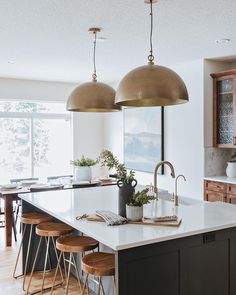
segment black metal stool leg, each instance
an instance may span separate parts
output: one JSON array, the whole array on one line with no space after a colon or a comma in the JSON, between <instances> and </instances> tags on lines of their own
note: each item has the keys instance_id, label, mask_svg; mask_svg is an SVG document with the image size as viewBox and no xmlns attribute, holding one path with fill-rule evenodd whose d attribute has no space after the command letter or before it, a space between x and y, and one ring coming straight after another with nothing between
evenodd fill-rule
<instances>
[{"instance_id":1,"label":"black metal stool leg","mask_svg":"<svg viewBox=\"0 0 236 295\"><path fill-rule=\"evenodd\" d=\"M17 242L17 235L16 224L14 216L14 213L12 213L12 223L14 235L15 242Z\"/></svg>"}]
</instances>

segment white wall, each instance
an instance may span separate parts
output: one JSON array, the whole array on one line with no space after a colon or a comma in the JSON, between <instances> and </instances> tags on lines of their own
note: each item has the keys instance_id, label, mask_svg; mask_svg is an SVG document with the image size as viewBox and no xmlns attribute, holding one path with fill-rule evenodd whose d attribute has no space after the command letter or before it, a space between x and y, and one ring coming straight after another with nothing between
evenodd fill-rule
<instances>
[{"instance_id":1,"label":"white wall","mask_svg":"<svg viewBox=\"0 0 236 295\"><path fill-rule=\"evenodd\" d=\"M190 101L186 104L177 106L165 107L165 160L171 161L174 165L177 174L183 173L187 179L187 183L179 183L179 194L185 196L193 198L203 199L203 186L204 164L203 133L203 61L199 60L181 65L173 68L184 80L188 89ZM123 113L106 115L104 119L105 124L104 133L104 144L105 148L109 149L123 161ZM170 176L169 168L167 167L163 176L158 176L159 188L167 189L172 193L174 189L174 183ZM140 184L148 184L153 181L153 175L146 173L136 173L136 178Z\"/></svg>"},{"instance_id":2,"label":"white wall","mask_svg":"<svg viewBox=\"0 0 236 295\"><path fill-rule=\"evenodd\" d=\"M99 155L104 146L104 129L103 114L95 113L73 113L73 125L74 151L73 155L74 159L79 158L83 155L91 158L96 159ZM101 176L103 173L98 164L96 166L92 168L93 177Z\"/></svg>"},{"instance_id":3,"label":"white wall","mask_svg":"<svg viewBox=\"0 0 236 295\"><path fill-rule=\"evenodd\" d=\"M76 86L77 84L56 82L40 81L17 79L0 78L0 99L30 100L43 101L55 101L66 102L69 95ZM103 147L103 117L101 114L73 113L72 120L73 130L72 132L74 136L73 149L72 158L77 158L83 155L94 158L97 157ZM94 170L94 176L101 174L100 170L96 167Z\"/></svg>"},{"instance_id":4,"label":"white wall","mask_svg":"<svg viewBox=\"0 0 236 295\"><path fill-rule=\"evenodd\" d=\"M76 85L71 83L50 82L46 81L38 81L32 80L16 79L0 78L0 99L15 99L17 100L22 99L26 100L55 101L65 101L70 93Z\"/></svg>"}]
</instances>

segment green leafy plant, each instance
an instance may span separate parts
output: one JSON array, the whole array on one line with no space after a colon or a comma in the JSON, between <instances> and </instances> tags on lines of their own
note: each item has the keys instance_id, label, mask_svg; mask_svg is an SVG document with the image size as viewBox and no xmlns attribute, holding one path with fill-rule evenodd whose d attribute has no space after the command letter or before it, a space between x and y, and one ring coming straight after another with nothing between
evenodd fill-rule
<instances>
[{"instance_id":1,"label":"green leafy plant","mask_svg":"<svg viewBox=\"0 0 236 295\"><path fill-rule=\"evenodd\" d=\"M150 203L150 201L155 199L155 196L153 195L148 195L148 193L149 189L147 187L146 189L134 193L127 204L127 205L132 206L136 206L140 207L146 204Z\"/></svg>"},{"instance_id":2,"label":"green leafy plant","mask_svg":"<svg viewBox=\"0 0 236 295\"><path fill-rule=\"evenodd\" d=\"M97 164L99 162L96 160L94 160L90 158L85 158L83 154L81 158L82 159L72 160L70 161L71 165L76 166L74 167L89 166L93 166Z\"/></svg>"},{"instance_id":3,"label":"green leafy plant","mask_svg":"<svg viewBox=\"0 0 236 295\"><path fill-rule=\"evenodd\" d=\"M122 180L124 182L122 183L131 184L134 179L135 174L132 170L128 172L125 167L125 165L120 163L118 159L114 156L112 152L108 150L103 150L100 154L98 160L101 164L101 166L107 166L109 170L114 168L116 171L118 179Z\"/></svg>"},{"instance_id":4,"label":"green leafy plant","mask_svg":"<svg viewBox=\"0 0 236 295\"><path fill-rule=\"evenodd\" d=\"M233 152L235 153L231 156L231 160L228 162L236 162L236 152Z\"/></svg>"}]
</instances>

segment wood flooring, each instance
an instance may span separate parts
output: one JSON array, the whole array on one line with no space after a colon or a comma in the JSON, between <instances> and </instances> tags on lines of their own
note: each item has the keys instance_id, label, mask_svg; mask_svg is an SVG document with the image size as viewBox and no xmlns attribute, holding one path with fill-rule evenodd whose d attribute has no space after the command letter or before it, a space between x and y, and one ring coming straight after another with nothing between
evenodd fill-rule
<instances>
[{"instance_id":1,"label":"wood flooring","mask_svg":"<svg viewBox=\"0 0 236 295\"><path fill-rule=\"evenodd\" d=\"M5 232L4 228L0 228L0 295L22 295L26 293L22 289L22 284L23 278L14 279L12 276L15 261L19 245L19 242L15 243L13 239L13 247L5 247L5 241L4 232ZM81 294L78 283L73 276L70 281L70 285L69 294L72 295L77 295ZM30 290L38 289L41 283L41 274L36 274L33 279ZM65 289L61 288L56 288L52 295L58 295L65 294ZM47 275L46 284L50 284L54 274L49 275L51 276ZM44 294L50 294L50 290L43 293ZM20 242L20 235L18 235L18 239Z\"/></svg>"}]
</instances>

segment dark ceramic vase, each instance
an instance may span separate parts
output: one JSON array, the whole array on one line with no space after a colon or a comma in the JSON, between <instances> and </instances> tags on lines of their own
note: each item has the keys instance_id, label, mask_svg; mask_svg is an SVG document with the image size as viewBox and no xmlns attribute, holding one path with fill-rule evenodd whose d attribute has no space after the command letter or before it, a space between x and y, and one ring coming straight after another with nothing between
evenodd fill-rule
<instances>
[{"instance_id":1,"label":"dark ceramic vase","mask_svg":"<svg viewBox=\"0 0 236 295\"><path fill-rule=\"evenodd\" d=\"M137 180L134 179L132 182L133 183L127 184L122 181L123 180L119 180L118 179L117 184L119 188L119 201L118 205L119 215L126 217L126 205L133 194L135 190L135 188L137 184Z\"/></svg>"}]
</instances>

